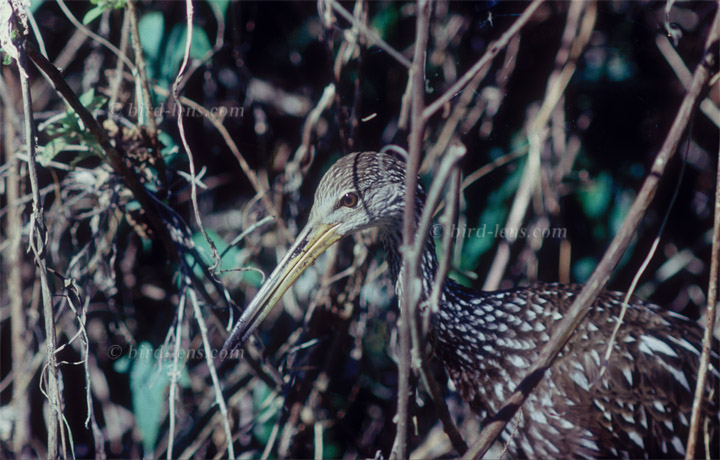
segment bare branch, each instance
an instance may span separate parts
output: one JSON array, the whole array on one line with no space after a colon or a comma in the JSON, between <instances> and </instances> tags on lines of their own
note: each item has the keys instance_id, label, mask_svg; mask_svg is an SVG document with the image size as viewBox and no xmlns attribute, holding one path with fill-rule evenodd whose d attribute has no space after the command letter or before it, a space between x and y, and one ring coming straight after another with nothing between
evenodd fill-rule
<instances>
[{"instance_id":1,"label":"bare branch","mask_svg":"<svg viewBox=\"0 0 720 460\"><path fill-rule=\"evenodd\" d=\"M720 259L720 166L717 172L714 225L713 229L710 273L708 291L708 303L706 313L706 322L702 345L702 352L694 397L689 435L686 450L686 459L695 458L695 453L705 394L709 361L716 318L716 308L718 301L718 283ZM717 40L717 20L714 25L715 34ZM705 452L711 452L708 445Z\"/></svg>"},{"instance_id":2,"label":"bare branch","mask_svg":"<svg viewBox=\"0 0 720 460\"><path fill-rule=\"evenodd\" d=\"M426 0L418 0L416 4L417 12L415 50L410 74L412 90L411 130L409 136L409 158L406 176L405 205L403 220L403 246L401 250L403 261L402 297L400 301L400 317L399 322L400 354L398 366L398 387L397 432L390 458L407 459L407 426L411 346L411 321L415 321L415 312L420 296L417 264L413 264L410 252L415 245L417 173L420 165L425 121L422 116L425 92L425 61L429 27L430 9L430 2Z\"/></svg>"},{"instance_id":3,"label":"bare branch","mask_svg":"<svg viewBox=\"0 0 720 460\"><path fill-rule=\"evenodd\" d=\"M480 435L478 439L466 454L465 458L481 458L515 413L542 378L575 329L590 309L594 300L607 283L613 271L636 232L639 223L656 192L658 183L664 172L669 160L674 156L681 139L682 135L699 100L701 92L706 88L715 55L708 52L717 41L720 27L720 10L717 11L705 48L705 57L695 70L691 87L683 100L670 130L623 224L588 281L559 324L557 329L524 379Z\"/></svg>"},{"instance_id":4,"label":"bare branch","mask_svg":"<svg viewBox=\"0 0 720 460\"><path fill-rule=\"evenodd\" d=\"M513 36L517 34L526 24L544 0L534 0L526 9L510 28L495 42L491 44L485 54L454 84L441 96L423 110L423 116L426 121L445 104L455 97L474 77L474 76L494 59L501 50L507 46Z\"/></svg>"}]
</instances>

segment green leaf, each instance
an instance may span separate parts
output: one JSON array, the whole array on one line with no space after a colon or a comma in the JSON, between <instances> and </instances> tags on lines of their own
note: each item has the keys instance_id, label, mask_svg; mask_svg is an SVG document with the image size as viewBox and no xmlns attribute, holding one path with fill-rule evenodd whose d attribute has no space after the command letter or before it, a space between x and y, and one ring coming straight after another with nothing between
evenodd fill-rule
<instances>
[{"instance_id":1,"label":"green leaf","mask_svg":"<svg viewBox=\"0 0 720 460\"><path fill-rule=\"evenodd\" d=\"M173 28L169 36L165 65L163 65L162 79L168 84L174 80L184 56L187 31L185 24L176 24ZM199 27L194 27L192 37L190 53L190 58L198 59L204 57L212 48L211 44L204 30Z\"/></svg>"},{"instance_id":2,"label":"green leaf","mask_svg":"<svg viewBox=\"0 0 720 460\"><path fill-rule=\"evenodd\" d=\"M51 160L53 160L55 156L66 148L69 144L65 137L59 137L51 140L45 145L43 150L39 157L39 161L42 166L46 167Z\"/></svg>"},{"instance_id":3,"label":"green leaf","mask_svg":"<svg viewBox=\"0 0 720 460\"><path fill-rule=\"evenodd\" d=\"M102 15L102 13L107 9L103 6L96 6L87 12L84 16L82 21L83 25L87 25L97 18Z\"/></svg>"},{"instance_id":4,"label":"green leaf","mask_svg":"<svg viewBox=\"0 0 720 460\"><path fill-rule=\"evenodd\" d=\"M163 348L155 349L147 342L141 342L137 349L131 350L128 357L132 363L132 367L130 371L130 387L132 395L133 410L138 430L142 437L143 446L145 451L145 456L149 456L153 453L162 421L165 404L167 400L167 391L171 380L169 376L173 365L172 354ZM179 384L188 383L187 376L178 380ZM182 370L186 372L183 362Z\"/></svg>"},{"instance_id":5,"label":"green leaf","mask_svg":"<svg viewBox=\"0 0 720 460\"><path fill-rule=\"evenodd\" d=\"M205 266L212 266L214 263L211 250L210 245L202 232L195 232L192 237L194 243L200 255ZM222 259L220 269L223 270L229 270L236 268L234 262L238 257L241 251L236 247L231 247L224 255ZM213 242L219 254L223 254L229 246L216 231L211 230L207 230L207 234ZM192 266L196 276L200 277L204 276L204 271L199 265L193 264L193 260L191 256L187 254L187 261ZM258 281L257 285L261 279L261 275L253 271L244 272L245 280Z\"/></svg>"},{"instance_id":6,"label":"green leaf","mask_svg":"<svg viewBox=\"0 0 720 460\"><path fill-rule=\"evenodd\" d=\"M578 196L585 212L590 218L600 218L607 211L612 199L612 192L613 180L611 176L607 171L602 171L589 186L579 191Z\"/></svg>"},{"instance_id":7,"label":"green leaf","mask_svg":"<svg viewBox=\"0 0 720 460\"><path fill-rule=\"evenodd\" d=\"M155 68L159 68L161 64L158 62L163 42L164 34L164 18L161 12L154 11L143 15L138 22L138 28L141 47L144 51L149 63L150 77L153 77Z\"/></svg>"}]
</instances>

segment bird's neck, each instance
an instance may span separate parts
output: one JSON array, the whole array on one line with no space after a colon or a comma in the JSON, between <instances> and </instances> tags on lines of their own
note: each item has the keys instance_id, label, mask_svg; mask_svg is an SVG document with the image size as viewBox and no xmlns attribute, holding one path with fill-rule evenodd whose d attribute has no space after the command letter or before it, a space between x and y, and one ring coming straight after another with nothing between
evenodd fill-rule
<instances>
[{"instance_id":1,"label":"bird's neck","mask_svg":"<svg viewBox=\"0 0 720 460\"><path fill-rule=\"evenodd\" d=\"M381 236L387 255L387 259L390 273L395 284L396 293L402 300L402 292L405 275L403 268L403 263L402 256L399 250L403 244L402 232L397 230L400 226L391 231L381 232ZM435 281L438 264L435 248L434 239L429 235L424 243L418 275L421 281L422 289L420 299L421 304L430 297Z\"/></svg>"}]
</instances>

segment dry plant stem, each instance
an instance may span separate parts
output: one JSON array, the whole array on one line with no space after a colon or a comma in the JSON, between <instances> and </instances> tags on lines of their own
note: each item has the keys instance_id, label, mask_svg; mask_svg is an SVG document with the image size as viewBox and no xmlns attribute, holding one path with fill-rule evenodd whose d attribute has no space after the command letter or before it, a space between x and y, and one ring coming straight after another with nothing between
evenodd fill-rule
<instances>
[{"instance_id":1,"label":"dry plant stem","mask_svg":"<svg viewBox=\"0 0 720 460\"><path fill-rule=\"evenodd\" d=\"M179 87L185 71L188 65L193 34L193 26L194 8L191 0L186 0L186 23L187 31L183 59L175 79L172 86L172 96L174 101L178 108L177 126L181 138L182 144L188 158L190 177L192 207L196 223L203 234L209 245L214 262L214 266L210 267L210 271L213 276L215 271L221 267L221 260L215 244L206 231L201 217L197 200L197 182L194 161L194 156L187 140L184 128L182 113L183 106L179 97Z\"/></svg>"},{"instance_id":2,"label":"dry plant stem","mask_svg":"<svg viewBox=\"0 0 720 460\"><path fill-rule=\"evenodd\" d=\"M75 111L102 149L108 162L115 172L123 178L126 184L147 215L153 228L164 245L168 256L172 260L177 260L177 254L170 234L152 199L133 171L128 168L119 152L111 144L107 133L80 102L76 95L66 82L57 68L40 54L36 47L29 41L26 46L28 56L42 71L52 83L56 90L71 108Z\"/></svg>"},{"instance_id":3,"label":"dry plant stem","mask_svg":"<svg viewBox=\"0 0 720 460\"><path fill-rule=\"evenodd\" d=\"M492 61L499 52L507 46L512 37L518 33L525 25L544 0L534 0L513 24L497 41L492 43L482 57L454 84L441 96L423 110L423 116L426 121L445 104L457 95L473 78L476 74Z\"/></svg>"},{"instance_id":4,"label":"dry plant stem","mask_svg":"<svg viewBox=\"0 0 720 460\"><path fill-rule=\"evenodd\" d=\"M439 299L442 287L449 271L452 246L452 232L448 231L455 220L457 209L457 203L459 195L460 171L457 166L458 157L454 163L447 192L450 200L442 218L445 229L442 240L442 256L429 302L429 310L423 319L423 332L428 331L430 314L438 309ZM447 435L456 451L461 455L467 451L468 447L457 427L445 403L440 386L431 374L425 354L420 349L421 357L420 377L426 390L430 396ZM419 344L414 345L419 348Z\"/></svg>"},{"instance_id":5,"label":"dry plant stem","mask_svg":"<svg viewBox=\"0 0 720 460\"><path fill-rule=\"evenodd\" d=\"M159 144L157 136L157 128L152 108L151 94L146 69L146 63L140 41L137 16L134 0L127 0L127 11L130 23L130 28L132 40L132 44L141 88L142 106L138 114L139 121L145 118L147 131L156 161L156 166L163 190L167 190L167 181L164 160L163 162L159 152Z\"/></svg>"},{"instance_id":6,"label":"dry plant stem","mask_svg":"<svg viewBox=\"0 0 720 460\"><path fill-rule=\"evenodd\" d=\"M307 164L306 157L310 150L310 146L312 139L313 130L317 128L318 121L323 112L329 108L333 101L336 93L334 84L330 83L324 90L322 95L316 106L309 112L304 123L302 133L302 142L296 151L292 162L288 165L291 172L299 174L302 165Z\"/></svg>"},{"instance_id":7,"label":"dry plant stem","mask_svg":"<svg viewBox=\"0 0 720 460\"><path fill-rule=\"evenodd\" d=\"M135 4L134 0L127 0L127 11L130 22L130 35L132 38L132 45L135 56L135 64L138 70L138 76L140 79L140 86L142 89L142 104L138 113L139 123L145 125L154 145L157 146L157 127L155 123L155 117L153 116L152 103L150 99L150 87L148 84L147 73L145 70L145 59L142 48L140 44L140 33L138 29L137 18L137 11L135 11Z\"/></svg>"},{"instance_id":8,"label":"dry plant stem","mask_svg":"<svg viewBox=\"0 0 720 460\"><path fill-rule=\"evenodd\" d=\"M575 61L589 40L592 32L597 14L597 6L595 2L571 2L569 8L561 47L556 56L556 68L549 77L545 97L537 115L528 125L529 154L521 183L506 222L506 228L516 229L521 226L537 184L541 168L540 155L548 133L547 125L553 112L557 106L576 68ZM516 239L513 232L509 237L501 242L483 286L483 290L494 290L498 287L510 258L510 248Z\"/></svg>"},{"instance_id":9,"label":"dry plant stem","mask_svg":"<svg viewBox=\"0 0 720 460\"><path fill-rule=\"evenodd\" d=\"M210 122L219 132L226 144L237 160L241 168L263 203L266 209L275 220L288 241L292 240L292 236L288 228L279 211L275 206L270 198L267 188L262 186L260 181L257 175L247 162L240 152L232 137L221 121L214 116L205 108L196 102L182 96L179 98L183 103L199 111L204 115L204 119ZM158 86L154 86L155 91L162 95L168 96L171 93L166 89Z\"/></svg>"},{"instance_id":10,"label":"dry plant stem","mask_svg":"<svg viewBox=\"0 0 720 460\"><path fill-rule=\"evenodd\" d=\"M21 234L23 226L21 213L22 207L19 202L20 192L20 162L16 156L15 131L11 121L18 118L9 101L5 101L3 109L4 137L4 148L8 167L6 192L8 207L5 234L8 240L7 254L3 268L8 275L7 291L10 303L13 382L12 397L12 406L16 416L13 433L12 450L15 456L22 457L24 448L28 441L28 435L30 427L29 394L21 383L28 371L27 363L28 355L26 336L26 326L23 296L23 286L21 274L22 265ZM11 71L8 66L1 70L7 75Z\"/></svg>"},{"instance_id":11,"label":"dry plant stem","mask_svg":"<svg viewBox=\"0 0 720 460\"><path fill-rule=\"evenodd\" d=\"M540 153L542 146L542 141L538 135L529 135L529 152L521 180L505 225L506 229L517 229L521 226L533 193L535 189L536 182L540 172ZM510 257L510 247L516 241L515 232L510 232L507 237L500 242L495 256L492 262L485 281L482 287L483 290L497 290Z\"/></svg>"},{"instance_id":12,"label":"dry plant stem","mask_svg":"<svg viewBox=\"0 0 720 460\"><path fill-rule=\"evenodd\" d=\"M85 375L85 389L87 409L87 415L84 423L86 430L90 424L92 430L95 449L96 459L102 459L106 458L104 447L104 438L96 420L93 407L92 392L92 381L90 371L90 339L86 330L87 318L86 314L89 304L89 298L85 297L85 306L75 305L73 299L79 298L79 291L73 279L65 279L64 281L70 283L69 287L66 287L66 291L73 291L65 295L70 308L77 318L79 327L78 333L65 344L56 350L56 354L63 347L73 342L76 337L80 336L82 345L82 363Z\"/></svg>"},{"instance_id":13,"label":"dry plant stem","mask_svg":"<svg viewBox=\"0 0 720 460\"><path fill-rule=\"evenodd\" d=\"M182 328L184 320L184 314L186 297L183 291L178 305L177 318L177 324L175 334L175 342L173 358L173 362L168 399L169 414L168 415L169 421L167 453L166 458L170 460L173 458L173 451L175 432L175 407L177 387L177 382L180 375L179 366L179 357L182 344Z\"/></svg>"},{"instance_id":14,"label":"dry plant stem","mask_svg":"<svg viewBox=\"0 0 720 460\"><path fill-rule=\"evenodd\" d=\"M402 297L400 303L399 335L400 353L398 368L398 385L397 432L390 458L403 459L407 458L407 426L411 346L411 323L415 318L415 311L419 297L418 265L413 263L410 252L415 245L416 215L415 205L417 182L417 174L420 163L425 122L422 116L424 105L425 77L424 70L429 27L430 3L426 0L417 0L417 11L415 48L411 72L412 98L411 121L411 130L409 136L409 159L406 177L405 206L403 220L403 246L401 250L403 261Z\"/></svg>"},{"instance_id":15,"label":"dry plant stem","mask_svg":"<svg viewBox=\"0 0 720 460\"><path fill-rule=\"evenodd\" d=\"M443 284L449 268L450 252L451 248L450 239L452 232L445 232L443 251L444 256L435 278L442 281L435 283L425 311L421 322L418 308L414 311L414 317L411 321L412 346L411 351L413 366L418 371L425 387L432 399L445 430L456 450L462 454L467 450L467 446L454 423L445 404L438 386L430 372L424 352L424 339L429 329L429 320L431 315L437 312ZM459 178L458 162L466 152L465 147L460 145L451 147L445 157L431 186L418 227L412 252L407 256L410 260L410 266L419 267L432 222L433 211L441 199L442 193L449 179L450 183L446 193L450 193L451 201L444 214L446 222L453 222L458 198Z\"/></svg>"},{"instance_id":16,"label":"dry plant stem","mask_svg":"<svg viewBox=\"0 0 720 460\"><path fill-rule=\"evenodd\" d=\"M498 168L525 155L527 151L524 149L519 149L497 158L496 160L483 166L466 177L461 183L459 191L463 191L472 184L481 178ZM446 206L446 202L444 200L435 210L435 215L441 212Z\"/></svg>"},{"instance_id":17,"label":"dry plant stem","mask_svg":"<svg viewBox=\"0 0 720 460\"><path fill-rule=\"evenodd\" d=\"M685 65L682 59L679 55L677 51L672 45L666 36L658 35L656 39L656 45L683 85L686 90L688 89L692 79L692 75ZM700 102L699 108L716 127L720 127L720 110L716 104L708 96Z\"/></svg>"},{"instance_id":18,"label":"dry plant stem","mask_svg":"<svg viewBox=\"0 0 720 460\"><path fill-rule=\"evenodd\" d=\"M332 9L358 29L362 31L368 39L369 45L375 44L386 52L404 66L409 69L412 67L412 63L399 52L381 38L364 24L359 21L336 1L334 0L329 0Z\"/></svg>"},{"instance_id":19,"label":"dry plant stem","mask_svg":"<svg viewBox=\"0 0 720 460\"><path fill-rule=\"evenodd\" d=\"M481 458L534 388L539 382L575 329L590 309L594 300L607 283L610 276L636 232L638 225L655 194L659 180L662 176L669 161L676 152L683 133L696 106L710 76L710 71L715 61L715 55L709 51L717 44L720 27L720 8L716 13L710 33L706 42L704 58L695 71L690 89L683 100L670 130L623 224L588 281L574 301L556 330L525 378L497 414L483 430L479 438L466 454L465 458Z\"/></svg>"},{"instance_id":20,"label":"dry plant stem","mask_svg":"<svg viewBox=\"0 0 720 460\"><path fill-rule=\"evenodd\" d=\"M694 459L702 412L703 403L706 395L705 391L712 340L712 334L715 326L720 258L720 167L717 173L714 225L713 230L710 275L708 290L708 302L702 352L695 391L689 435L686 450L686 459Z\"/></svg>"},{"instance_id":21,"label":"dry plant stem","mask_svg":"<svg viewBox=\"0 0 720 460\"><path fill-rule=\"evenodd\" d=\"M28 78L28 65L25 47L27 43L24 36L20 39L20 46L17 46L19 55L17 61L21 86L24 115L25 141L28 154L28 168L33 200L30 227L29 244L34 255L40 280L46 339L46 346L47 392L50 409L47 419L47 454L49 458L56 458L58 454L58 425L62 415L58 377L58 372L55 354L56 344L56 335L53 310L46 263L47 250L45 245L47 237L38 183L35 146L34 127L34 120Z\"/></svg>"},{"instance_id":22,"label":"dry plant stem","mask_svg":"<svg viewBox=\"0 0 720 460\"><path fill-rule=\"evenodd\" d=\"M111 110L116 106L119 94L120 86L123 80L123 74L122 70L123 66L123 61L118 59L113 77L110 80L110 87L109 91L110 95L108 102L108 106L111 111L110 116L114 118L118 115ZM128 10L126 8L123 18L123 22L121 28L121 35L119 51L125 56L127 50L130 22Z\"/></svg>"},{"instance_id":23,"label":"dry plant stem","mask_svg":"<svg viewBox=\"0 0 720 460\"><path fill-rule=\"evenodd\" d=\"M129 60L125 54L120 52L114 45L102 37L95 33L79 22L66 5L63 0L57 0L58 5L66 16L77 29L81 31L89 37L103 45L125 63L134 75L136 75L137 70L134 64Z\"/></svg>"},{"instance_id":24,"label":"dry plant stem","mask_svg":"<svg viewBox=\"0 0 720 460\"><path fill-rule=\"evenodd\" d=\"M233 440L230 428L229 416L215 367L213 364L213 352L208 337L207 327L201 311L195 290L191 287L191 281L188 277L185 282L187 289L188 296L192 305L195 318L201 334L206 361L212 381L215 394L215 400L219 408L222 418L222 425L225 433L227 445L227 450L229 458L235 458L233 444ZM169 445L168 451L171 449Z\"/></svg>"},{"instance_id":25,"label":"dry plant stem","mask_svg":"<svg viewBox=\"0 0 720 460\"><path fill-rule=\"evenodd\" d=\"M486 67L483 72L479 72L471 81L466 89L461 95L451 114L448 118L441 131L437 141L424 160L422 170L429 168L446 149L455 135L457 127L461 120L466 117L468 106L476 94L476 90L480 83L486 75L490 67Z\"/></svg>"}]
</instances>

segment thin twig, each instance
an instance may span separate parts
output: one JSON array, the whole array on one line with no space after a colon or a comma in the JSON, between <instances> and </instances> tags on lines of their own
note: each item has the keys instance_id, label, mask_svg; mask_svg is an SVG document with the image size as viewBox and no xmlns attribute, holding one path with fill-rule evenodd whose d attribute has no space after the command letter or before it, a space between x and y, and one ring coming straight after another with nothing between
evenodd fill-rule
<instances>
[{"instance_id":1,"label":"thin twig","mask_svg":"<svg viewBox=\"0 0 720 460\"><path fill-rule=\"evenodd\" d=\"M528 124L529 153L521 181L506 222L505 228L514 229L520 228L540 176L541 163L540 158L543 145L548 134L547 123L560 100L576 68L575 62L581 51L589 41L597 15L597 7L595 2L575 2L570 3L562 45L556 56L556 68L548 79L546 95L537 114ZM509 232L508 239L501 241L483 286L483 290L494 290L498 287L510 258L510 248L516 239L516 232ZM582 18L582 26L578 26Z\"/></svg>"},{"instance_id":2,"label":"thin twig","mask_svg":"<svg viewBox=\"0 0 720 460\"><path fill-rule=\"evenodd\" d=\"M692 76L677 51L672 45L666 36L658 34L656 38L656 45L686 90L688 89L692 80ZM700 102L699 108L716 127L720 127L720 109L708 96Z\"/></svg>"},{"instance_id":3,"label":"thin twig","mask_svg":"<svg viewBox=\"0 0 720 460\"><path fill-rule=\"evenodd\" d=\"M334 10L366 35L370 45L375 44L386 52L404 66L409 69L412 67L412 63L399 52L381 38L364 24L359 21L344 8L335 0L329 0L329 2L333 10Z\"/></svg>"},{"instance_id":4,"label":"thin twig","mask_svg":"<svg viewBox=\"0 0 720 460\"><path fill-rule=\"evenodd\" d=\"M186 282L188 295L193 308L194 316L200 331L206 360L215 394L215 399L220 411L227 444L227 450L229 458L235 458L234 452L233 441L227 408L215 367L213 363L214 354L209 341L207 327L200 308L196 292L191 286L189 277Z\"/></svg>"},{"instance_id":5,"label":"thin twig","mask_svg":"<svg viewBox=\"0 0 720 460\"><path fill-rule=\"evenodd\" d=\"M127 17L129 17L133 49L138 72L138 76L136 80L139 80L141 97L138 98L138 119L140 124L145 126L150 142L161 186L163 190L167 190L167 181L165 164L160 154L157 127L152 106L152 99L146 69L146 64L140 40L139 34L137 14L134 0L127 0ZM146 119L146 124L142 121Z\"/></svg>"},{"instance_id":6,"label":"thin twig","mask_svg":"<svg viewBox=\"0 0 720 460\"><path fill-rule=\"evenodd\" d=\"M37 174L34 123L32 104L28 79L28 72L26 31L20 29L21 19L23 12L14 11L10 21L17 22L14 29L19 37L12 43L17 49L17 62L21 87L24 116L25 141L28 154L28 170L33 198L30 228L29 244L34 256L40 279L46 339L46 359L48 399L51 411L47 418L47 454L49 458L55 458L59 455L58 448L58 424L62 416L62 405L58 382L59 377L55 352L57 343L51 295L49 285L46 261L47 252L46 247L47 236ZM63 448L62 455L66 454ZM11 2L11 7L16 6Z\"/></svg>"},{"instance_id":7,"label":"thin twig","mask_svg":"<svg viewBox=\"0 0 720 460\"><path fill-rule=\"evenodd\" d=\"M409 136L409 159L406 175L405 206L403 218L403 245L401 252L403 260L402 269L404 275L401 281L402 295L400 302L399 334L400 354L398 365L398 388L397 431L390 458L407 459L407 426L411 346L411 323L415 318L415 312L420 296L417 264L413 266L410 252L415 246L417 173L420 165L425 121L422 115L425 93L425 59L429 30L430 2L426 0L418 0L416 4L417 11L415 48L411 72L412 95L411 128Z\"/></svg>"},{"instance_id":8,"label":"thin twig","mask_svg":"<svg viewBox=\"0 0 720 460\"><path fill-rule=\"evenodd\" d=\"M209 246L214 263L210 270L212 275L221 265L221 260L215 244L206 231L201 217L197 200L197 182L194 161L194 156L188 142L184 127L183 118L183 107L179 97L180 85L184 73L189 61L193 32L193 26L194 8L191 0L186 0L186 23L187 31L183 59L177 74L172 85L172 95L174 102L178 108L177 125L183 147L187 155L190 174L191 198L193 212L196 223L204 236Z\"/></svg>"},{"instance_id":9,"label":"thin twig","mask_svg":"<svg viewBox=\"0 0 720 460\"><path fill-rule=\"evenodd\" d=\"M720 249L720 166L717 173L714 225L713 229L710 273L708 289L708 304L706 312L706 321L703 339L702 352L694 396L689 435L686 450L686 459L695 458L695 453L699 428L705 397L709 361L712 344L712 340L716 317L716 308L717 302ZM706 454L711 455L710 450L706 448Z\"/></svg>"},{"instance_id":10,"label":"thin twig","mask_svg":"<svg viewBox=\"0 0 720 460\"><path fill-rule=\"evenodd\" d=\"M109 92L110 96L107 105L110 109L110 116L114 117L119 114L112 108L116 107L120 89L123 79L123 74L122 70L123 66L123 61L118 58L113 76L110 80L109 85ZM123 17L123 22L120 31L121 35L119 49L120 53L124 55L126 54L128 42L130 22L128 10L125 10Z\"/></svg>"},{"instance_id":11,"label":"thin twig","mask_svg":"<svg viewBox=\"0 0 720 460\"><path fill-rule=\"evenodd\" d=\"M483 56L454 84L441 96L423 110L423 116L426 121L445 104L453 98L473 79L475 75L493 60L501 50L507 46L511 38L521 30L525 25L544 0L533 0L533 1L507 31L495 42L493 42Z\"/></svg>"},{"instance_id":12,"label":"thin twig","mask_svg":"<svg viewBox=\"0 0 720 460\"><path fill-rule=\"evenodd\" d=\"M184 314L186 299L185 291L184 290L178 303L177 320L176 318L175 343L174 348L172 370L170 374L168 401L168 416L169 420L167 454L166 457L169 460L173 459L173 452L175 432L175 410L177 386L177 382L180 375L179 366L179 357L181 352L182 342L182 328L184 321Z\"/></svg>"},{"instance_id":13,"label":"thin twig","mask_svg":"<svg viewBox=\"0 0 720 460\"><path fill-rule=\"evenodd\" d=\"M720 28L720 10L717 10L705 47L705 57L695 70L691 87L683 100L670 130L623 224L588 281L574 301L527 375L482 432L477 440L466 454L465 458L481 458L538 383L542 380L545 372L553 363L555 358L592 306L594 300L607 283L612 273L630 242L634 238L639 223L656 192L658 183L669 161L675 153L694 109L699 102L700 94L706 87L715 58L713 53L708 52L717 41Z\"/></svg>"},{"instance_id":14,"label":"thin twig","mask_svg":"<svg viewBox=\"0 0 720 460\"><path fill-rule=\"evenodd\" d=\"M184 96L180 96L180 101L189 106L202 113L205 118L217 129L228 147L235 157L244 173L250 182L268 212L275 220L288 241L292 241L292 236L280 212L276 207L270 198L268 189L263 186L256 172L252 169L243 156L229 132L218 118L214 116L205 108L196 102L191 100ZM162 95L169 96L171 92L166 89L156 85L154 87L155 91Z\"/></svg>"},{"instance_id":15,"label":"thin twig","mask_svg":"<svg viewBox=\"0 0 720 460\"><path fill-rule=\"evenodd\" d=\"M429 326L429 319L431 314L435 314L439 309L440 297L450 266L452 247L452 234L451 227L455 221L459 196L460 178L460 172L458 162L465 152L464 148L453 147L444 161L451 162L453 166L450 171L450 180L447 190L449 201L441 220L445 230L443 234L441 251L442 255L429 300L429 310L423 318L423 334L427 333ZM456 451L461 455L467 451L468 447L457 427L446 405L438 384L430 371L426 356L420 349L421 355L421 364L419 373L426 390L430 395L446 433ZM444 183L447 179L438 177L433 183L433 187L438 182ZM427 236L419 234L419 239L424 240ZM422 214L431 215L431 206L428 211ZM418 344L414 345L419 348Z\"/></svg>"},{"instance_id":16,"label":"thin twig","mask_svg":"<svg viewBox=\"0 0 720 460\"><path fill-rule=\"evenodd\" d=\"M134 64L129 60L125 54L120 52L114 45L102 37L92 31L80 22L72 13L64 2L63 0L57 0L58 5L66 16L77 29L81 31L89 37L103 45L125 63L134 75L136 75L137 70Z\"/></svg>"},{"instance_id":17,"label":"thin twig","mask_svg":"<svg viewBox=\"0 0 720 460\"><path fill-rule=\"evenodd\" d=\"M111 167L124 179L125 183L145 212L152 226L165 247L168 257L176 261L177 256L171 236L149 193L140 182L136 175L125 163L119 151L113 146L107 133L84 106L80 102L77 96L64 79L59 70L42 55L32 43L28 42L26 46L28 56L42 71L52 83L56 90L70 107L75 111L102 149Z\"/></svg>"}]
</instances>

